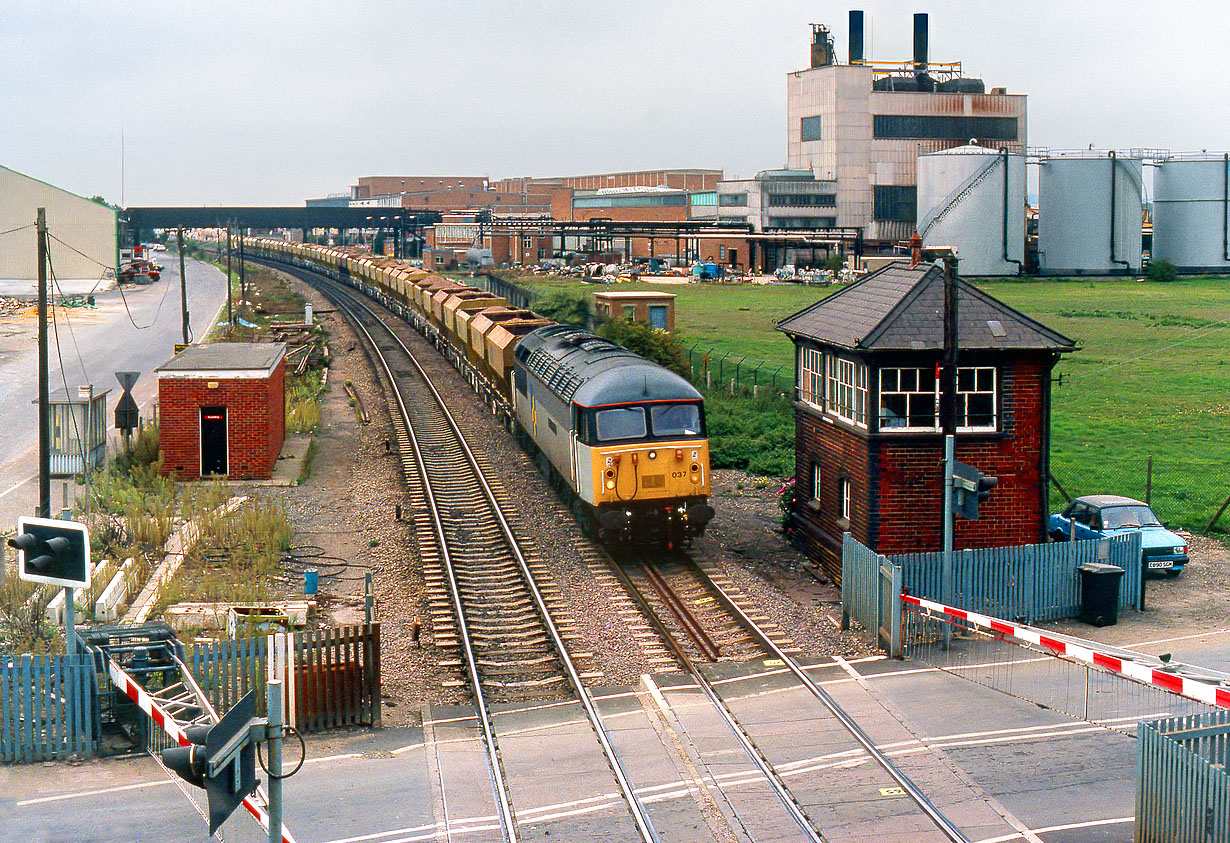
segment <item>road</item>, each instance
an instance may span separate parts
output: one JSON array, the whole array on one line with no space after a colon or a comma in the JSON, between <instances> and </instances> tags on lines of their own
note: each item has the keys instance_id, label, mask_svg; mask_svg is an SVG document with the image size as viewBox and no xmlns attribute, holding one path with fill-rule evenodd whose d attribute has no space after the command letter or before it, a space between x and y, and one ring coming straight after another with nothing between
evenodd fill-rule
<instances>
[{"instance_id":1,"label":"road","mask_svg":"<svg viewBox=\"0 0 1230 843\"><path fill-rule=\"evenodd\" d=\"M875 658L848 663L845 678L834 677L830 667L821 682L832 691L862 684L890 716L899 716L912 737L883 747L901 762L927 750L943 755L999 804L998 810L1010 818L1017 832L976 838L976 843L1007 843L1012 840L1051 843L1127 843L1131 840L1135 792L1135 742L1130 736L1086 723L920 664ZM444 740L444 732L414 728L338 734L310 740L308 764L286 784L286 823L299 841L434 841L447 825L454 840L491 840L493 818L438 804L439 782L432 779L442 749L428 735ZM0 768L0 840L27 843L79 840L107 841L206 840L204 823L179 790L150 759L93 761L79 766L57 765ZM541 834L540 823L555 815L617 810L618 794L582 803L525 783L519 811L531 839ZM681 811L692 798L688 779L644 781L635 783L648 800L678 799ZM751 765L731 757L725 766L704 775L711 787L755 778ZM789 764L789 781L811 770L841 775L833 759L819 756ZM238 815L229 822L227 840L260 839L250 818ZM771 708L789 704L789 694L762 693L745 697L742 704ZM714 840L702 822L686 840ZM558 753L545 729L542 734L544 759ZM629 689L613 689L598 695L612 700ZM548 705L540 714L544 721L551 719ZM562 722L570 717L562 707L557 718ZM796 839L783 827L781 839ZM766 665L766 676L782 670Z\"/></svg>"},{"instance_id":2,"label":"road","mask_svg":"<svg viewBox=\"0 0 1230 843\"><path fill-rule=\"evenodd\" d=\"M137 371L142 374L133 392L144 416L156 399L157 383L152 370L172 357L174 344L182 340L178 260L170 253L163 253L164 270L159 283L95 293L96 308L57 308L55 322L49 329L51 391L68 386L74 393L78 384L91 383L98 389L111 389L107 399L107 427L118 443L118 435L112 427L114 406L121 392L114 371ZM37 472L37 318L23 315L0 319L0 427L5 433L0 439L0 529L12 529L19 514L34 514L38 495ZM186 267L191 337L197 339L206 334L226 299L225 275L210 265L189 260ZM63 482L52 482L52 508L61 506Z\"/></svg>"}]
</instances>

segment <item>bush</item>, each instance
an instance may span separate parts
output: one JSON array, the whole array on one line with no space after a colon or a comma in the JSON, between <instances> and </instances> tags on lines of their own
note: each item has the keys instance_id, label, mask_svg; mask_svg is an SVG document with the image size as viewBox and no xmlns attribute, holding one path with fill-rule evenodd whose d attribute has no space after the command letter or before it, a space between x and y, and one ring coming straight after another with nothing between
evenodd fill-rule
<instances>
[{"instance_id":1,"label":"bush","mask_svg":"<svg viewBox=\"0 0 1230 843\"><path fill-rule=\"evenodd\" d=\"M604 320L597 326L596 333L684 377L688 377L690 366L686 354L681 343L674 335L652 328L648 324L624 319Z\"/></svg>"},{"instance_id":2,"label":"bush","mask_svg":"<svg viewBox=\"0 0 1230 843\"><path fill-rule=\"evenodd\" d=\"M754 398L742 395L732 396L722 390L712 390L706 397L706 419L710 443L711 464L716 468L734 468L765 476L788 477L795 473L795 430L793 410L791 404L769 396Z\"/></svg>"},{"instance_id":3,"label":"bush","mask_svg":"<svg viewBox=\"0 0 1230 843\"><path fill-rule=\"evenodd\" d=\"M588 294L583 291L560 289L553 289L535 298L533 302L533 309L542 316L562 324L589 328L591 313L591 303Z\"/></svg>"},{"instance_id":4,"label":"bush","mask_svg":"<svg viewBox=\"0 0 1230 843\"><path fill-rule=\"evenodd\" d=\"M1173 263L1165 259L1158 259L1150 262L1146 274L1149 280L1153 281L1166 283L1176 281L1178 277L1178 273L1176 268Z\"/></svg>"},{"instance_id":5,"label":"bush","mask_svg":"<svg viewBox=\"0 0 1230 843\"><path fill-rule=\"evenodd\" d=\"M824 268L837 276L845 266L845 256L839 253L835 252L829 255L824 264Z\"/></svg>"}]
</instances>

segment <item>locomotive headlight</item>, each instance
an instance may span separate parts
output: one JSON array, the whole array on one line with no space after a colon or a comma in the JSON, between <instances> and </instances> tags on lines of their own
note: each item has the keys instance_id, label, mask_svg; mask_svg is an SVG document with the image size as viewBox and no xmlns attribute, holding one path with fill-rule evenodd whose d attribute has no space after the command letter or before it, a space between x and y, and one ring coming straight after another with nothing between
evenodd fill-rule
<instances>
[{"instance_id":1,"label":"locomotive headlight","mask_svg":"<svg viewBox=\"0 0 1230 843\"><path fill-rule=\"evenodd\" d=\"M691 465L691 473L695 473L699 472L699 466L696 462Z\"/></svg>"},{"instance_id":2,"label":"locomotive headlight","mask_svg":"<svg viewBox=\"0 0 1230 843\"><path fill-rule=\"evenodd\" d=\"M683 450L681 449L676 449L675 453L675 457L677 461L682 461L684 457Z\"/></svg>"},{"instance_id":3,"label":"locomotive headlight","mask_svg":"<svg viewBox=\"0 0 1230 843\"><path fill-rule=\"evenodd\" d=\"M605 488L608 490L613 490L615 486L615 481L608 479L605 483Z\"/></svg>"},{"instance_id":4,"label":"locomotive headlight","mask_svg":"<svg viewBox=\"0 0 1230 843\"><path fill-rule=\"evenodd\" d=\"M652 450L648 452L648 459L652 460L656 459L657 455L656 451Z\"/></svg>"},{"instance_id":5,"label":"locomotive headlight","mask_svg":"<svg viewBox=\"0 0 1230 843\"><path fill-rule=\"evenodd\" d=\"M608 468L605 472L606 478L615 478L615 470L612 468Z\"/></svg>"}]
</instances>

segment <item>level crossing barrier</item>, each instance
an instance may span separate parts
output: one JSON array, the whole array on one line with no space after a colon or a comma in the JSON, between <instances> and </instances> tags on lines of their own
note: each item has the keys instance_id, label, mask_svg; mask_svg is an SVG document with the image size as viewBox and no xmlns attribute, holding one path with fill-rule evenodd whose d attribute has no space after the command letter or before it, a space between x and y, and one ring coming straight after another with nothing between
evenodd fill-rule
<instances>
[{"instance_id":1,"label":"level crossing barrier","mask_svg":"<svg viewBox=\"0 0 1230 843\"><path fill-rule=\"evenodd\" d=\"M1134 840L1140 843L1204 843L1230 840L1230 710L1179 718L1169 718L1140 724L1138 736L1136 821Z\"/></svg>"}]
</instances>

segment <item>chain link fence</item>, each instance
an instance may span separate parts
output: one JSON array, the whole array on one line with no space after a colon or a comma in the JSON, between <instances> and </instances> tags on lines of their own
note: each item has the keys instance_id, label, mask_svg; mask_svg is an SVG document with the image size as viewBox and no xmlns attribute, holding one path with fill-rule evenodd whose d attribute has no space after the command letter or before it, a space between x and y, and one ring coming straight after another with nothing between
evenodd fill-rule
<instances>
[{"instance_id":1,"label":"chain link fence","mask_svg":"<svg viewBox=\"0 0 1230 843\"><path fill-rule=\"evenodd\" d=\"M1159 519L1173 527L1180 527L1194 533L1230 533L1230 462L1213 453L1189 454L1185 459L1148 457L1105 460L1052 450L1050 471L1051 479L1050 495L1051 511L1058 512L1074 497L1091 494L1117 494L1142 500L1151 506Z\"/></svg>"},{"instance_id":2,"label":"chain link fence","mask_svg":"<svg viewBox=\"0 0 1230 843\"><path fill-rule=\"evenodd\" d=\"M721 389L733 394L777 397L786 400L792 399L794 387L794 371L792 365L772 363L711 348L703 350L698 342L686 350L691 369L691 379L695 385L707 389Z\"/></svg>"}]
</instances>

